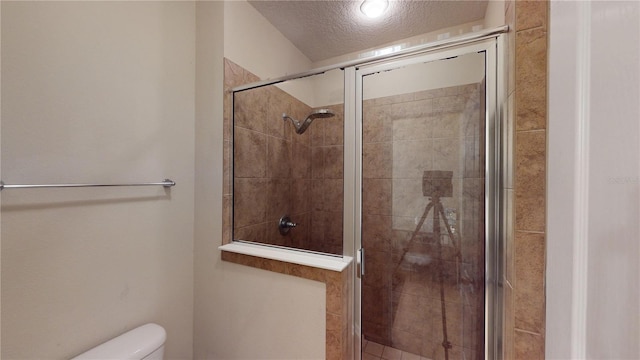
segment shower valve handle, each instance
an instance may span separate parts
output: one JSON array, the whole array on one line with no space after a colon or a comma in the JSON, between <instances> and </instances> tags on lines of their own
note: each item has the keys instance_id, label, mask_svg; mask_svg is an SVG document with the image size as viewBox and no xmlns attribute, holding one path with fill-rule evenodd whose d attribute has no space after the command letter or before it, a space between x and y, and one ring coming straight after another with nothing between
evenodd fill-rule
<instances>
[{"instance_id":1,"label":"shower valve handle","mask_svg":"<svg viewBox=\"0 0 640 360\"><path fill-rule=\"evenodd\" d=\"M284 227L290 228L294 228L298 225L296 223L289 221L285 221L283 224Z\"/></svg>"},{"instance_id":2,"label":"shower valve handle","mask_svg":"<svg viewBox=\"0 0 640 360\"><path fill-rule=\"evenodd\" d=\"M287 235L291 228L295 228L297 225L296 223L292 222L288 215L284 215L279 221L279 226L278 224L280 235Z\"/></svg>"}]
</instances>

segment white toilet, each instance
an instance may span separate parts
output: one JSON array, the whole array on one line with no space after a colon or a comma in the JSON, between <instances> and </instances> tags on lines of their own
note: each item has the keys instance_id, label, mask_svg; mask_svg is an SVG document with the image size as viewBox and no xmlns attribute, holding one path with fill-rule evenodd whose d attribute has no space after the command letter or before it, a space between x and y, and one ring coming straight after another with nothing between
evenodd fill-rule
<instances>
[{"instance_id":1,"label":"white toilet","mask_svg":"<svg viewBox=\"0 0 640 360\"><path fill-rule=\"evenodd\" d=\"M85 352L70 360L162 360L164 353L164 345L166 338L166 333L163 327L150 323L134 329L123 334Z\"/></svg>"}]
</instances>

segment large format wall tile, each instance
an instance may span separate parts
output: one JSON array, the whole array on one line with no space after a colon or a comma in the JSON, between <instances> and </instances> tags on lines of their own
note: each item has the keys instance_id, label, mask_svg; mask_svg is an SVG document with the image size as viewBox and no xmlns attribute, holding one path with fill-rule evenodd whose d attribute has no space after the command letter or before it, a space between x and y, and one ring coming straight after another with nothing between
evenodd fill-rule
<instances>
[{"instance_id":1,"label":"large format wall tile","mask_svg":"<svg viewBox=\"0 0 640 360\"><path fill-rule=\"evenodd\" d=\"M282 178L291 179L291 174L292 163L291 158L291 142L281 139L273 137L268 137L267 142L267 178Z\"/></svg>"},{"instance_id":2,"label":"large format wall tile","mask_svg":"<svg viewBox=\"0 0 640 360\"><path fill-rule=\"evenodd\" d=\"M425 170L434 169L433 160L434 142L431 140L425 140L415 141L393 141L393 148L392 169L394 178L408 178L421 179ZM382 161L377 164L383 165Z\"/></svg>"},{"instance_id":3,"label":"large format wall tile","mask_svg":"<svg viewBox=\"0 0 640 360\"><path fill-rule=\"evenodd\" d=\"M362 174L363 178L392 178L392 154L393 148L391 142L386 142L384 143L377 143L363 144Z\"/></svg>"},{"instance_id":4,"label":"large format wall tile","mask_svg":"<svg viewBox=\"0 0 640 360\"><path fill-rule=\"evenodd\" d=\"M266 219L267 193L267 183L266 179L258 179L249 178L245 179L234 179L234 226L237 228L264 222Z\"/></svg>"},{"instance_id":5,"label":"large format wall tile","mask_svg":"<svg viewBox=\"0 0 640 360\"><path fill-rule=\"evenodd\" d=\"M396 119L391 122L393 127L392 131L393 141L406 140L421 140L432 139L434 130L433 128L436 121L437 116L425 116L417 118ZM378 137L382 138L382 136L370 136L374 138ZM383 129L376 129L382 132Z\"/></svg>"},{"instance_id":6,"label":"large format wall tile","mask_svg":"<svg viewBox=\"0 0 640 360\"><path fill-rule=\"evenodd\" d=\"M312 166L311 161L311 147L294 142L292 146L291 160L292 164L291 163L292 178L297 179L310 179Z\"/></svg>"},{"instance_id":7,"label":"large format wall tile","mask_svg":"<svg viewBox=\"0 0 640 360\"><path fill-rule=\"evenodd\" d=\"M548 10L548 5L547 1L534 0L532 1L517 1L515 8L515 25L517 30L520 31L538 27L546 27L548 16L547 12Z\"/></svg>"},{"instance_id":8,"label":"large format wall tile","mask_svg":"<svg viewBox=\"0 0 640 360\"><path fill-rule=\"evenodd\" d=\"M293 132L292 127L290 122L285 122L282 117L283 113L290 113L291 103L290 96L279 88L272 86L268 86L268 102L265 115L265 119L267 134L281 139L290 140Z\"/></svg>"},{"instance_id":9,"label":"large format wall tile","mask_svg":"<svg viewBox=\"0 0 640 360\"><path fill-rule=\"evenodd\" d=\"M516 100L516 130L520 131L525 130L530 130L545 129L546 125L547 69L546 53L547 45L547 34L545 30L540 28L523 31L518 31L516 35Z\"/></svg>"},{"instance_id":10,"label":"large format wall tile","mask_svg":"<svg viewBox=\"0 0 640 360\"><path fill-rule=\"evenodd\" d=\"M235 93L234 106L234 125L236 126L245 128L264 133L266 133L266 111L269 99L269 94L265 87L246 91Z\"/></svg>"},{"instance_id":11,"label":"large format wall tile","mask_svg":"<svg viewBox=\"0 0 640 360\"><path fill-rule=\"evenodd\" d=\"M545 198L546 194L545 190L546 174L546 136L545 131L536 131L528 132L517 132L516 139L515 164L516 162L515 194L516 230L521 230L545 232Z\"/></svg>"},{"instance_id":12,"label":"large format wall tile","mask_svg":"<svg viewBox=\"0 0 640 360\"><path fill-rule=\"evenodd\" d=\"M267 200L266 205L267 213L266 221L274 224L275 229L278 221L283 215L288 214L291 210L292 193L291 188L291 179L282 179L272 178L267 180Z\"/></svg>"},{"instance_id":13,"label":"large format wall tile","mask_svg":"<svg viewBox=\"0 0 640 360\"><path fill-rule=\"evenodd\" d=\"M521 329L541 334L544 329L545 294L544 287L545 241L544 234L540 233L534 233L516 232L515 243L516 247L515 264L515 327Z\"/></svg>"},{"instance_id":14,"label":"large format wall tile","mask_svg":"<svg viewBox=\"0 0 640 360\"><path fill-rule=\"evenodd\" d=\"M324 175L325 179L343 179L343 146L329 146L325 147L324 160Z\"/></svg>"},{"instance_id":15,"label":"large format wall tile","mask_svg":"<svg viewBox=\"0 0 640 360\"><path fill-rule=\"evenodd\" d=\"M236 128L234 136L235 137L234 156L234 175L238 178L262 178L266 177L267 156L267 137L265 134L242 128Z\"/></svg>"},{"instance_id":16,"label":"large format wall tile","mask_svg":"<svg viewBox=\"0 0 640 360\"><path fill-rule=\"evenodd\" d=\"M367 190L362 192L362 213L384 215L392 215L392 179L363 179L363 188Z\"/></svg>"},{"instance_id":17,"label":"large format wall tile","mask_svg":"<svg viewBox=\"0 0 640 360\"><path fill-rule=\"evenodd\" d=\"M342 111L341 109L335 109L335 107L331 107L331 110L335 112L335 116L328 118L319 118L314 121L311 126L315 126L316 124L321 122L324 123L324 145L342 145L344 142L344 127Z\"/></svg>"},{"instance_id":18,"label":"large format wall tile","mask_svg":"<svg viewBox=\"0 0 640 360\"><path fill-rule=\"evenodd\" d=\"M514 360L540 360L544 359L544 340L542 336L538 334L535 334L523 331L516 330L514 334Z\"/></svg>"}]
</instances>

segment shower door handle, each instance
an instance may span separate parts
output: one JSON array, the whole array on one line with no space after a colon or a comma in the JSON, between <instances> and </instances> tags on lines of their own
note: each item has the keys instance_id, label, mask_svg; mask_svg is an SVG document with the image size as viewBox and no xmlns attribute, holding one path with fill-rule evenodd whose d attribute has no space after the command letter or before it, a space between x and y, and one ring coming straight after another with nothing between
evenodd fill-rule
<instances>
[{"instance_id":1,"label":"shower door handle","mask_svg":"<svg viewBox=\"0 0 640 360\"><path fill-rule=\"evenodd\" d=\"M360 268L360 277L362 278L365 274L365 250L364 248L360 248L358 251L358 255Z\"/></svg>"}]
</instances>

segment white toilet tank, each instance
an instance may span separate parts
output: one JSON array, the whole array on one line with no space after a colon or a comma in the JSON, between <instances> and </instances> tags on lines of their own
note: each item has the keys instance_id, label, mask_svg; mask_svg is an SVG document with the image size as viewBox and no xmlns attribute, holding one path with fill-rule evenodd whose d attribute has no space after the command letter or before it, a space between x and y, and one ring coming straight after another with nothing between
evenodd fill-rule
<instances>
[{"instance_id":1,"label":"white toilet tank","mask_svg":"<svg viewBox=\"0 0 640 360\"><path fill-rule=\"evenodd\" d=\"M163 327L153 323L149 323L127 332L79 355L70 360L162 360L164 353L164 345L166 338L166 333Z\"/></svg>"}]
</instances>

